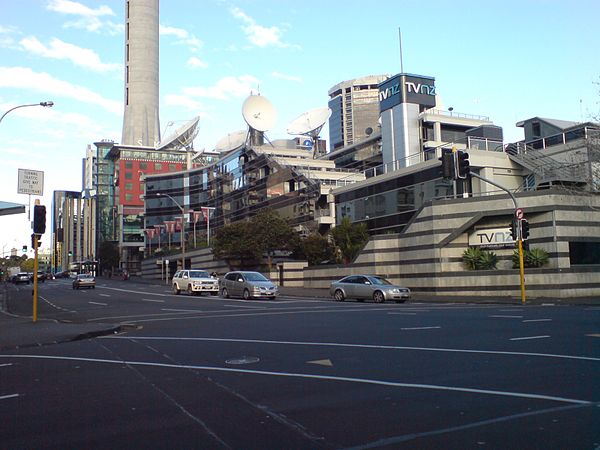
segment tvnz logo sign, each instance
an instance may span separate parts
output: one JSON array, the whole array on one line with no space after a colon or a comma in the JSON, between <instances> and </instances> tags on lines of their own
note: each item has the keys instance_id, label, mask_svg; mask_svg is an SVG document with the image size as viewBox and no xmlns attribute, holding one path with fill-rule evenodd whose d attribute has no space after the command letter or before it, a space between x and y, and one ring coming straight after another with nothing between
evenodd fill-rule
<instances>
[{"instance_id":1,"label":"tvnz logo sign","mask_svg":"<svg viewBox=\"0 0 600 450\"><path fill-rule=\"evenodd\" d=\"M409 81L405 81L406 90L407 94L422 94L431 96L435 96L436 94L435 86L421 83L417 83ZM389 87L379 93L379 100L380 102L399 94L400 94L400 83L396 83L396 84Z\"/></svg>"}]
</instances>

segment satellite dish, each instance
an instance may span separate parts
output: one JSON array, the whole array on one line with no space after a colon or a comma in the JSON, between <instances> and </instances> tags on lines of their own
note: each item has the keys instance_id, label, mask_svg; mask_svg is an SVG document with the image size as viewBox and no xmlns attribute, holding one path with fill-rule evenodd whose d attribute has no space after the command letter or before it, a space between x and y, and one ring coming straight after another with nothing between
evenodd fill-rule
<instances>
[{"instance_id":1,"label":"satellite dish","mask_svg":"<svg viewBox=\"0 0 600 450\"><path fill-rule=\"evenodd\" d=\"M276 121L276 112L274 107L269 100L262 96L258 95L250 95L244 102L242 106L242 112L244 119L250 128L257 131L262 132L272 129Z\"/></svg>"},{"instance_id":2,"label":"satellite dish","mask_svg":"<svg viewBox=\"0 0 600 450\"><path fill-rule=\"evenodd\" d=\"M248 132L247 130L241 130L228 134L219 140L215 146L215 151L220 152L226 152L235 149L239 147L245 143Z\"/></svg>"},{"instance_id":3,"label":"satellite dish","mask_svg":"<svg viewBox=\"0 0 600 450\"><path fill-rule=\"evenodd\" d=\"M314 138L317 137L325 123L332 114L331 108L323 107L310 110L302 114L288 124L287 133L293 135L307 135Z\"/></svg>"},{"instance_id":4,"label":"satellite dish","mask_svg":"<svg viewBox=\"0 0 600 450\"><path fill-rule=\"evenodd\" d=\"M365 134L368 136L370 136L373 132L373 128L371 127L367 127L365 130Z\"/></svg>"},{"instance_id":5,"label":"satellite dish","mask_svg":"<svg viewBox=\"0 0 600 450\"><path fill-rule=\"evenodd\" d=\"M193 141L197 135L199 130L197 128L200 116L198 116L183 125L167 138L161 141L156 148L159 150L178 150L184 147L188 147Z\"/></svg>"}]
</instances>

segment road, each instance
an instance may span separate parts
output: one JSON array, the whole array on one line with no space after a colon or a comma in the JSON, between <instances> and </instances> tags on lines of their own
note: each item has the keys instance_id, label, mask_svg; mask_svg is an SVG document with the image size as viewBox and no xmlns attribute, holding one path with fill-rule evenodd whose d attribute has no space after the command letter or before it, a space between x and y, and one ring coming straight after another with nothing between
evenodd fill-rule
<instances>
[{"instance_id":1,"label":"road","mask_svg":"<svg viewBox=\"0 0 600 450\"><path fill-rule=\"evenodd\" d=\"M172 294L168 287L102 279L95 290L72 291L68 280L57 280L40 285L41 316L84 322L128 325L125 333L66 343L0 353L0 439L3 448L90 448L343 449L393 448L408 449L600 449L600 307L587 306L522 306L457 304L334 302L324 299L283 296L274 301L227 299ZM26 310L30 287L19 287Z\"/></svg>"}]
</instances>

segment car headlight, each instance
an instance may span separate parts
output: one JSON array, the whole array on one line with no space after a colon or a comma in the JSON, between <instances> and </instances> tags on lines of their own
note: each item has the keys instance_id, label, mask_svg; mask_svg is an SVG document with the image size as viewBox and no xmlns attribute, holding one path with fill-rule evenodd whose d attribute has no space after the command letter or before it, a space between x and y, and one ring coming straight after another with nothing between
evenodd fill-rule
<instances>
[{"instance_id":1,"label":"car headlight","mask_svg":"<svg viewBox=\"0 0 600 450\"><path fill-rule=\"evenodd\" d=\"M399 288L392 288L391 291L391 293L398 294L401 292Z\"/></svg>"}]
</instances>

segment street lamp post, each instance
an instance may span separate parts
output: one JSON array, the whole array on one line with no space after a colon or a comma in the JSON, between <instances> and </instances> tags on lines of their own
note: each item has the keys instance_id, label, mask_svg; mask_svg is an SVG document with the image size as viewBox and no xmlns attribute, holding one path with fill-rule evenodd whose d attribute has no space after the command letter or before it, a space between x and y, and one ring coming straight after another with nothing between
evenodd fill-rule
<instances>
[{"instance_id":1,"label":"street lamp post","mask_svg":"<svg viewBox=\"0 0 600 450\"><path fill-rule=\"evenodd\" d=\"M168 194L162 193L156 193L155 195L158 197L167 197L171 199L180 210L182 219L181 230L181 241L182 257L182 261L181 270L185 269L185 210L173 197Z\"/></svg>"},{"instance_id":2,"label":"street lamp post","mask_svg":"<svg viewBox=\"0 0 600 450\"><path fill-rule=\"evenodd\" d=\"M0 122L3 122L2 121L7 114L16 109L26 107L40 106L47 107L51 107L55 104L54 103L53 101L46 101L42 102L30 104L19 105L12 108L6 111L0 118Z\"/></svg>"}]
</instances>

